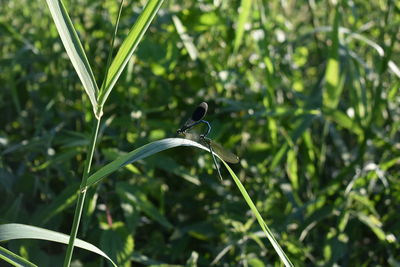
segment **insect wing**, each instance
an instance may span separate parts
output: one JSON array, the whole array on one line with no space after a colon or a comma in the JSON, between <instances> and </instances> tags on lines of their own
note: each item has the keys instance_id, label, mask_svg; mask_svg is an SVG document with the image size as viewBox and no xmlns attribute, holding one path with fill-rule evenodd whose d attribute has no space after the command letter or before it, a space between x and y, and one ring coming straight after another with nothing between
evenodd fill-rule
<instances>
[{"instance_id":1,"label":"insect wing","mask_svg":"<svg viewBox=\"0 0 400 267\"><path fill-rule=\"evenodd\" d=\"M179 132L184 132L189 129L193 126L197 124L198 122L204 118L206 114L208 109L208 104L205 102L203 102L199 104L194 111L191 116L178 131Z\"/></svg>"},{"instance_id":2,"label":"insect wing","mask_svg":"<svg viewBox=\"0 0 400 267\"><path fill-rule=\"evenodd\" d=\"M203 119L207 112L208 108L208 104L205 102L201 102L203 103L200 103L192 114L191 119L192 121L196 122L201 120L202 119Z\"/></svg>"},{"instance_id":3,"label":"insect wing","mask_svg":"<svg viewBox=\"0 0 400 267\"><path fill-rule=\"evenodd\" d=\"M185 137L194 141L199 142L204 145L208 148L211 146L212 150L217 154L225 161L231 163L236 163L240 162L238 156L227 150L221 145L215 142L208 138L199 136L199 135L191 133L185 133L184 135Z\"/></svg>"},{"instance_id":4,"label":"insect wing","mask_svg":"<svg viewBox=\"0 0 400 267\"><path fill-rule=\"evenodd\" d=\"M221 145L210 140L210 144L213 149L217 155L218 154L224 161L231 163L238 163L239 161L239 160L238 156L237 156L231 152L222 147Z\"/></svg>"}]
</instances>

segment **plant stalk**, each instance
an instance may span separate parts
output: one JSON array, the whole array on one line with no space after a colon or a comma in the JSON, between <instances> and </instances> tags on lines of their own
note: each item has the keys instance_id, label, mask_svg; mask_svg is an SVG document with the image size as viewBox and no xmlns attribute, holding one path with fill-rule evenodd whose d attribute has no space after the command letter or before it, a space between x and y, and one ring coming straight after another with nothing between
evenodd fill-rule
<instances>
[{"instance_id":1,"label":"plant stalk","mask_svg":"<svg viewBox=\"0 0 400 267\"><path fill-rule=\"evenodd\" d=\"M87 180L89 176L92 161L96 144L100 123L102 117L96 118L97 122L95 128L92 133L89 149L88 157L86 158L83 175L79 193L78 199L75 211L74 218L70 235L69 243L67 248L66 255L64 261L64 267L69 267L72 257L74 245L78 230L84 204L87 188Z\"/></svg>"}]
</instances>

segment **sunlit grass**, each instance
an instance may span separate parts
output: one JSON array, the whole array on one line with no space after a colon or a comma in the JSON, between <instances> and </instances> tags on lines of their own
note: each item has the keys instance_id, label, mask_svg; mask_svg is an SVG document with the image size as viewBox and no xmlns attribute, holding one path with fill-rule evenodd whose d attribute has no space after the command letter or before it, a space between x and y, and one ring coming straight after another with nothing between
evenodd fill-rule
<instances>
[{"instance_id":1,"label":"sunlit grass","mask_svg":"<svg viewBox=\"0 0 400 267\"><path fill-rule=\"evenodd\" d=\"M330 2L229 1L165 3L140 43L128 33L145 3L125 3L112 57L118 57L109 71L105 70L118 8L117 2L64 2L88 60L77 65L91 67L78 76L65 50L50 14L41 2L8 1L0 7L1 63L0 123L0 183L2 224L19 222L70 234L77 196L93 130L94 113L103 118L88 180L90 185L82 213L79 238L96 245L120 265L178 264L244 266L279 264L280 258L261 231L263 224L258 215L264 219L265 232L271 233L294 265L394 265L398 260L397 223L399 142L399 89L400 85L398 27L400 19L395 2L339 2L337 6ZM208 119L212 126L210 137L239 156L240 164L232 165L234 181L222 167L224 182L220 182L209 153L187 148L176 148L138 159L131 165L118 164L115 160L154 141L173 136L192 107L202 101L209 102ZM64 247L15 240L2 244L1 254L22 262L26 260L47 267L52 260L60 261L65 255ZM98 265L101 258L75 249L73 259L84 264ZM128 38L137 49L131 61L132 50L120 49ZM94 82L100 85L104 75L108 76L100 98ZM114 163L118 167L97 179L107 166ZM237 181L241 184L247 195L238 190ZM257 212L248 212L252 202ZM134 36L143 34L141 26ZM98 109L97 102L105 105Z\"/></svg>"}]
</instances>

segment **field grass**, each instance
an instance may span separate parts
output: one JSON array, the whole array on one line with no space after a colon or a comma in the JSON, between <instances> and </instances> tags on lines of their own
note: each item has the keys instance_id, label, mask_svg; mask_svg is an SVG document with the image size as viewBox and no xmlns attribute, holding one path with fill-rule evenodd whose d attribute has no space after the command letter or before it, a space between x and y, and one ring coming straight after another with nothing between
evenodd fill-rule
<instances>
[{"instance_id":1,"label":"field grass","mask_svg":"<svg viewBox=\"0 0 400 267\"><path fill-rule=\"evenodd\" d=\"M146 22L151 22L149 29L137 22L147 1L126 1L123 5L110 69L107 64L120 3L112 1L64 1L65 6L83 49L75 43L75 59L87 58L87 62L74 62L74 51L67 53L46 1L17 0L0 2L0 250L0 266L6 264L4 260L25 266L59 266L66 262L67 246L73 223L80 222L75 246L85 248L71 251L73 266L112 266L102 253L106 254L119 266L283 266L276 245L280 246L294 266L400 266L400 179L400 32L400 4L396 1L271 1L253 0L231 1L165 1L159 10L156 6ZM208 102L208 113L205 118L212 126L210 137L240 157L240 164L230 164L232 172L221 163L222 183L219 178L210 153L172 137L201 101ZM257 216L248 201L252 201L265 222ZM268 227L276 240L276 244L267 236ZM192 130L202 132L200 124ZM76 74L80 65L83 76ZM151 0L155 6L163 1Z\"/></svg>"}]
</instances>

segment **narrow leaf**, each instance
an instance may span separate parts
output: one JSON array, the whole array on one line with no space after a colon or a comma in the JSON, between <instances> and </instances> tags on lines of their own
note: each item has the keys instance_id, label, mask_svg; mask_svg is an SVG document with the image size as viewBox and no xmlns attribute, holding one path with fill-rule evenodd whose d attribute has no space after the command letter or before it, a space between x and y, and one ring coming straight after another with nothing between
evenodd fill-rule
<instances>
[{"instance_id":1,"label":"narrow leaf","mask_svg":"<svg viewBox=\"0 0 400 267\"><path fill-rule=\"evenodd\" d=\"M245 29L245 25L248 21L249 16L251 11L252 1L250 0L241 0L241 5L239 11L239 15L238 22L236 30L236 34L234 44L234 51L236 52L239 48L242 42L243 36Z\"/></svg>"},{"instance_id":2,"label":"narrow leaf","mask_svg":"<svg viewBox=\"0 0 400 267\"><path fill-rule=\"evenodd\" d=\"M197 59L199 57L199 53L196 47L193 42L193 40L186 31L180 19L175 15L173 15L172 18L173 22L178 33L190 57L193 61Z\"/></svg>"},{"instance_id":3,"label":"narrow leaf","mask_svg":"<svg viewBox=\"0 0 400 267\"><path fill-rule=\"evenodd\" d=\"M206 147L196 142L192 141L188 139L176 138L167 138L150 143L132 151L129 153L118 158L100 169L89 177L87 182L87 186L93 185L99 181L104 177L119 169L120 168L139 160L147 157L157 153L164 150L179 146L192 146L200 148L209 151ZM219 157L216 153L215 156Z\"/></svg>"},{"instance_id":4,"label":"narrow leaf","mask_svg":"<svg viewBox=\"0 0 400 267\"><path fill-rule=\"evenodd\" d=\"M88 95L94 110L96 113L97 104L96 97L98 90L96 82L93 73L82 46L71 20L61 0L46 0L48 6L63 44L70 59L82 83L85 90Z\"/></svg>"},{"instance_id":5,"label":"narrow leaf","mask_svg":"<svg viewBox=\"0 0 400 267\"><path fill-rule=\"evenodd\" d=\"M17 239L37 239L51 241L66 244L68 244L69 236L65 234L33 226L22 224L10 223L12 224L6 224L0 225L0 242L5 241ZM98 254L109 260L114 266L117 266L104 252L95 246L89 243L79 239L76 239L75 246Z\"/></svg>"},{"instance_id":6,"label":"narrow leaf","mask_svg":"<svg viewBox=\"0 0 400 267\"><path fill-rule=\"evenodd\" d=\"M326 87L323 96L324 107L335 109L339 102L343 87L340 77L339 54L339 11L337 5L335 12L334 24L331 35L331 41L332 43L329 49L329 56L326 69L325 75Z\"/></svg>"},{"instance_id":7,"label":"narrow leaf","mask_svg":"<svg viewBox=\"0 0 400 267\"><path fill-rule=\"evenodd\" d=\"M124 2L124 0L121 0L120 4L116 21L115 25L112 39L108 57L107 62L105 73L102 84L102 86L105 86L105 81L108 74L109 69L111 62L115 41L115 39L117 35L119 23L121 15ZM105 89L103 88L99 89L102 91Z\"/></svg>"},{"instance_id":8,"label":"narrow leaf","mask_svg":"<svg viewBox=\"0 0 400 267\"><path fill-rule=\"evenodd\" d=\"M108 71L104 86L100 88L104 88L99 97L99 106L103 106L116 82L121 74L136 48L160 7L165 0L149 0L143 11L130 31L127 37L122 44Z\"/></svg>"},{"instance_id":9,"label":"narrow leaf","mask_svg":"<svg viewBox=\"0 0 400 267\"><path fill-rule=\"evenodd\" d=\"M36 267L38 266L34 264L25 259L18 255L0 246L0 259L2 259L11 264L15 266L19 266L24 267L29 266Z\"/></svg>"},{"instance_id":10,"label":"narrow leaf","mask_svg":"<svg viewBox=\"0 0 400 267\"><path fill-rule=\"evenodd\" d=\"M270 242L286 267L290 266L294 266L293 265L282 249L270 230L251 199L243 185L240 181L239 179L229 166L228 164L223 161L222 161L228 170L237 186L240 191L246 202L249 206L256 218L259 224Z\"/></svg>"},{"instance_id":11,"label":"narrow leaf","mask_svg":"<svg viewBox=\"0 0 400 267\"><path fill-rule=\"evenodd\" d=\"M296 153L294 149L290 149L287 154L286 170L290 181L293 188L296 192L299 188L298 169L298 164L296 156Z\"/></svg>"}]
</instances>

